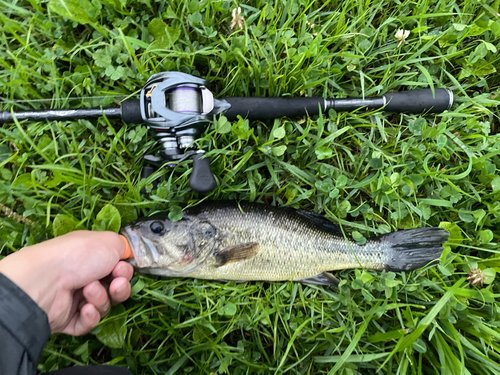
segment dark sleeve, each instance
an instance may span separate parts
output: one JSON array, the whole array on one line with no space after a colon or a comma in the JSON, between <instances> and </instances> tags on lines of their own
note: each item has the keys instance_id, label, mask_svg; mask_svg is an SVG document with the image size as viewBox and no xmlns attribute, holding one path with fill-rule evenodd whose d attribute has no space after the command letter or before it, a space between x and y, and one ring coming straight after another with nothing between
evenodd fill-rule
<instances>
[{"instance_id":1,"label":"dark sleeve","mask_svg":"<svg viewBox=\"0 0 500 375\"><path fill-rule=\"evenodd\" d=\"M47 316L43 310L22 290L15 284L2 274L0 274L0 374L11 375L31 375L36 373L39 359L42 351L47 341L50 334L50 328Z\"/></svg>"}]
</instances>

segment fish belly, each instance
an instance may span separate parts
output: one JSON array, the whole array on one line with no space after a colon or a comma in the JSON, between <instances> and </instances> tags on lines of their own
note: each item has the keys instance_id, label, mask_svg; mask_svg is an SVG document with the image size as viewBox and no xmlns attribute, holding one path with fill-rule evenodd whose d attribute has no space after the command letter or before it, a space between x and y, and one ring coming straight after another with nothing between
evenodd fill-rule
<instances>
[{"instance_id":1,"label":"fish belly","mask_svg":"<svg viewBox=\"0 0 500 375\"><path fill-rule=\"evenodd\" d=\"M374 257L369 255L366 247L359 251L359 247L345 242L344 248L335 249L326 244L304 247L294 247L301 244L288 243L284 239L280 244L278 240L273 244L260 244L257 254L251 258L233 262L217 267L215 257L211 256L196 270L185 276L197 278L221 280L260 280L271 281L298 280L315 276L324 272L342 269L365 267L373 269L382 268L380 262Z\"/></svg>"}]
</instances>

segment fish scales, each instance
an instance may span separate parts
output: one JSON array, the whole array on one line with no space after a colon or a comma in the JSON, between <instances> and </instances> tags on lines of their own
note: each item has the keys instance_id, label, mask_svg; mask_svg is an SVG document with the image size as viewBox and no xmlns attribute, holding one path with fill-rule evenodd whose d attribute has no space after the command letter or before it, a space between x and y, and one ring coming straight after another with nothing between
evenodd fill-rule
<instances>
[{"instance_id":1,"label":"fish scales","mask_svg":"<svg viewBox=\"0 0 500 375\"><path fill-rule=\"evenodd\" d=\"M204 210L210 218L210 222L221 231L221 247L225 248L240 243L255 242L259 244L257 254L251 258L228 264L223 267L214 267L215 261L205 263L193 272L185 276L212 279L249 280L266 280L270 281L303 279L328 271L362 266L377 269L383 268L383 255L379 243L371 241L367 246L358 246L337 235L321 230L312 223L291 210L280 210L268 205L263 209L259 206L244 204L239 207L211 207ZM188 209L185 215L191 214ZM358 263L354 254L358 257Z\"/></svg>"},{"instance_id":2,"label":"fish scales","mask_svg":"<svg viewBox=\"0 0 500 375\"><path fill-rule=\"evenodd\" d=\"M169 221L167 212L132 222L123 228L122 232L128 240L134 254L133 265L143 272L168 276L176 276L223 280L265 280L270 281L293 280L306 280L330 284L320 277L327 271L361 267L378 270L383 269L401 271L419 268L439 258L449 234L446 230L438 228L419 228L394 232L368 240L365 245L358 245L336 225L320 215L305 211L254 203L229 201L210 201L184 210L182 221L174 222Z\"/></svg>"}]
</instances>

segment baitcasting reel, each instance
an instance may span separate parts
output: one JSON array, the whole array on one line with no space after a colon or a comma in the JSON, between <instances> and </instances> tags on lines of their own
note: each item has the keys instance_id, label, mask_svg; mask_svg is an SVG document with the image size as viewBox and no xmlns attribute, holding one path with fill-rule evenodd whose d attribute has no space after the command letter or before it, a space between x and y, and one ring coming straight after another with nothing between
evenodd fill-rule
<instances>
[{"instance_id":1,"label":"baitcasting reel","mask_svg":"<svg viewBox=\"0 0 500 375\"><path fill-rule=\"evenodd\" d=\"M214 189L216 185L215 179L210 169L210 162L208 158L202 159L204 151L200 150L196 151L192 149L192 144L199 138L214 116L230 108L227 102L215 99L209 89L209 82L205 80L186 74L177 72L169 72L152 75L141 91L140 98L140 111L143 122L147 123L161 147L158 156L148 155L144 158L151 164L145 166L143 170L143 177L147 178L155 170L151 165L159 167L166 161L178 161L190 156L193 160L193 169L190 179L190 187L195 191L202 193L207 193Z\"/></svg>"},{"instance_id":2,"label":"baitcasting reel","mask_svg":"<svg viewBox=\"0 0 500 375\"><path fill-rule=\"evenodd\" d=\"M317 97L275 97L271 98L259 97L230 97L216 100L209 89L209 81L179 72L165 72L152 75L141 91L139 100L125 100L119 108L105 108L8 112L0 112L0 124L13 121L14 116L20 121L25 120L38 121L43 119L54 120L69 120L97 118L104 115L110 118L120 118L127 123L138 124L146 124L161 147L157 156L149 155L145 157L147 162L143 169L143 177L148 177L165 162L172 167L177 162L189 157L193 159L193 169L189 184L192 189L200 193L208 193L216 187L216 181L210 169L209 158L202 158L204 151L196 151L193 144L201 135L215 115L224 114L229 121L235 121L239 115L250 120L263 120L284 117L294 117L324 113L331 109L338 111L353 111L361 108L376 109L399 113L439 113L449 109L453 103L453 92L444 88L413 90L386 94L379 97L338 99Z\"/></svg>"}]
</instances>

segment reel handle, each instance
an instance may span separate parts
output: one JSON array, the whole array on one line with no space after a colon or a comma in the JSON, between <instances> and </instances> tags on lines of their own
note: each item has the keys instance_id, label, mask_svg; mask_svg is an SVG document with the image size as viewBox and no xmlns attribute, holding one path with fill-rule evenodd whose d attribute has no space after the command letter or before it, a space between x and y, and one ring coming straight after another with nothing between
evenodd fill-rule
<instances>
[{"instance_id":1,"label":"reel handle","mask_svg":"<svg viewBox=\"0 0 500 375\"><path fill-rule=\"evenodd\" d=\"M210 158L202 158L205 152L197 152L192 156L193 164L193 169L190 177L189 184L192 190L202 194L206 194L212 191L216 186L216 182L210 167Z\"/></svg>"},{"instance_id":2,"label":"reel handle","mask_svg":"<svg viewBox=\"0 0 500 375\"><path fill-rule=\"evenodd\" d=\"M216 181L210 167L210 158L203 158L204 154L204 151L200 150L198 151L188 151L185 155L185 157L191 157L193 161L193 167L189 182L190 188L195 191L201 194L206 194L212 191L216 186ZM142 172L142 178L146 179L162 166L162 158L149 155L145 157L147 162L144 166ZM156 189L158 184L156 179L153 183L153 189ZM141 189L141 193L146 193L145 189Z\"/></svg>"}]
</instances>

